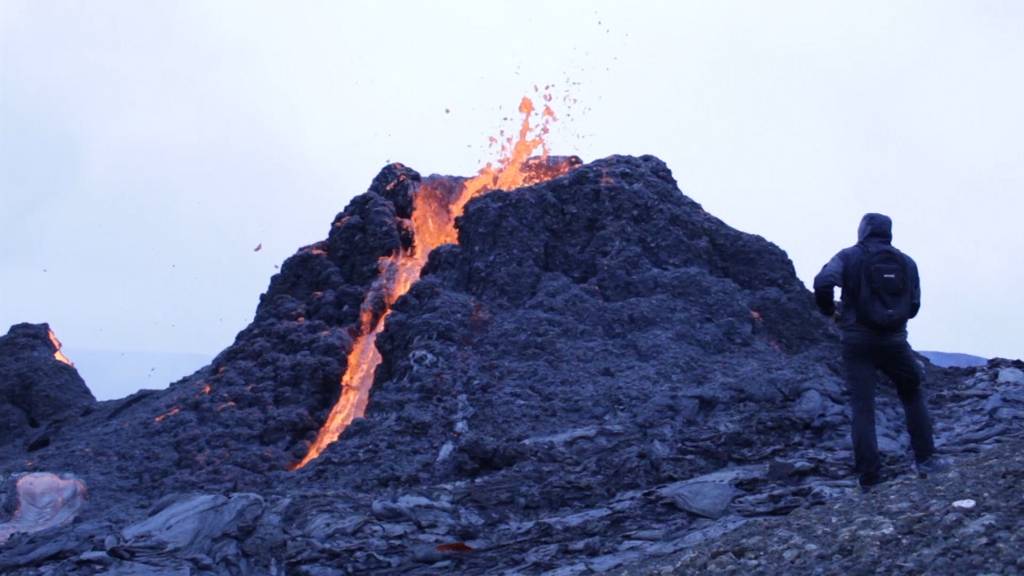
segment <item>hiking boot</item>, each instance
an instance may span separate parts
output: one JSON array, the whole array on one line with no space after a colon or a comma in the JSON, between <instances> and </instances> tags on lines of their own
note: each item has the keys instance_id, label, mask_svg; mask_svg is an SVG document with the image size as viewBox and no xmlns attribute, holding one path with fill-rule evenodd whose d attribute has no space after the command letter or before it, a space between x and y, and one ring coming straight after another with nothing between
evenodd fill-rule
<instances>
[{"instance_id":1,"label":"hiking boot","mask_svg":"<svg viewBox=\"0 0 1024 576\"><path fill-rule=\"evenodd\" d=\"M867 493L875 486L881 483L882 479L879 473L876 472L872 473L864 473L859 476L858 482L862 492Z\"/></svg>"},{"instance_id":2,"label":"hiking boot","mask_svg":"<svg viewBox=\"0 0 1024 576\"><path fill-rule=\"evenodd\" d=\"M949 471L952 467L951 462L947 459L941 458L937 456L933 456L924 461L916 463L916 468L919 478L925 478L932 476L939 475Z\"/></svg>"}]
</instances>

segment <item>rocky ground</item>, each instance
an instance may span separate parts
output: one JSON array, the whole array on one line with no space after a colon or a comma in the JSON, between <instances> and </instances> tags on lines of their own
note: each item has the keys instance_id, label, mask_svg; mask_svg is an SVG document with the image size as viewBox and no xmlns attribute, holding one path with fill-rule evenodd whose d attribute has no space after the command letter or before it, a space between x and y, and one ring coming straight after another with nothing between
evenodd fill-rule
<instances>
[{"instance_id":1,"label":"rocky ground","mask_svg":"<svg viewBox=\"0 0 1024 576\"><path fill-rule=\"evenodd\" d=\"M579 574L624 571L698 570L731 557L715 548L758 530L766 554L785 553L788 540L771 540L788 524L831 509L855 525L864 514L850 470L848 424L835 330L818 314L784 251L762 238L731 229L681 193L667 167L654 157L614 157L589 163L551 181L473 199L458 222L459 243L434 250L419 282L397 303L377 344L382 356L366 414L309 466L290 473L336 399L366 291L378 278L377 259L416 242L408 221L417 193L455 191L462 179L420 175L401 165L390 165L332 223L327 240L300 249L272 280L251 325L209 366L161 391L144 391L125 399L97 403L86 397L51 418L19 420L18 431L0 435L0 521L14 514L18 475L44 471L73 474L88 486L90 500L70 525L12 537L0 547L0 572L16 574L171 574L524 573ZM999 360L979 369L938 369L924 360L940 448L960 460L982 457L1021 433L1024 366ZM890 390L879 404L879 444L893 478L870 498L906 490L909 460L898 403ZM754 569L773 573L775 558L753 554ZM48 349L31 357L68 368ZM795 530L803 547L817 536ZM1 408L20 416L21 403ZM738 567L749 558L733 554Z\"/></svg>"},{"instance_id":2,"label":"rocky ground","mask_svg":"<svg viewBox=\"0 0 1024 576\"><path fill-rule=\"evenodd\" d=\"M727 574L964 574L1024 574L1024 499L1020 493L1024 473L1024 431L1015 425L1013 431L981 440L962 442L947 436L945 451L953 453L953 470L947 474L921 479L906 470L867 494L853 490L820 506L799 509L785 516L753 519L724 537L689 548L670 560L646 563L622 573L629 574L688 574L709 572ZM984 385L960 390L999 399L1008 387L1015 406L999 420L1019 419L1024 403L1021 397L1021 380L992 395L992 381L986 378ZM983 372L987 377L997 372L991 370ZM991 428L999 428L1001 423L990 423ZM1001 400L993 400L990 407L1000 404Z\"/></svg>"},{"instance_id":3,"label":"rocky ground","mask_svg":"<svg viewBox=\"0 0 1024 576\"><path fill-rule=\"evenodd\" d=\"M706 572L728 574L1024 574L1024 503L1019 492L1024 474L1024 439L1019 434L1004 438L980 453L954 457L956 469L948 475L921 480L907 473L865 495L855 491L822 506L797 510L786 516L755 519L721 539L696 546L668 562L631 569L627 574L689 574Z\"/></svg>"}]
</instances>

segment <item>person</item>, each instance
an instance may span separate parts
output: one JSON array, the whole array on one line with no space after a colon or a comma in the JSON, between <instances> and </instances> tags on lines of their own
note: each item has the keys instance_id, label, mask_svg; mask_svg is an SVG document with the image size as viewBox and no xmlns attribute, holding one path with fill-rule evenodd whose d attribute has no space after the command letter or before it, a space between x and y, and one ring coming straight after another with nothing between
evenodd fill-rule
<instances>
[{"instance_id":1,"label":"person","mask_svg":"<svg viewBox=\"0 0 1024 576\"><path fill-rule=\"evenodd\" d=\"M892 246L892 220L883 214L869 213L859 223L857 244L836 254L814 279L815 302L823 315L835 317L840 329L843 361L852 413L852 436L856 472L861 486L866 489L880 482L880 464L875 427L875 393L876 371L880 370L894 382L904 410L918 473L923 477L945 471L949 465L935 454L932 425L922 387L923 375L907 339L907 321L917 315L920 307L920 281L915 261ZM834 290L837 286L842 288L838 312L834 298Z\"/></svg>"}]
</instances>

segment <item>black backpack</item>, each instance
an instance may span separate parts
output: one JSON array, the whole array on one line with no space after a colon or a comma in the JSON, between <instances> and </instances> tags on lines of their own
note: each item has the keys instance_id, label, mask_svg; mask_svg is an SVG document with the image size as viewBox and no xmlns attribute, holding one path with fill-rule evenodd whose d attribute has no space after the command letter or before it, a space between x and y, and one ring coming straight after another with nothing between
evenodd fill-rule
<instances>
[{"instance_id":1,"label":"black backpack","mask_svg":"<svg viewBox=\"0 0 1024 576\"><path fill-rule=\"evenodd\" d=\"M873 246L862 244L863 256L861 260L858 298L855 303L858 323L882 331L895 331L903 328L912 315L913 305L912 300L915 278L911 277L909 265L907 259L900 251L889 245Z\"/></svg>"}]
</instances>

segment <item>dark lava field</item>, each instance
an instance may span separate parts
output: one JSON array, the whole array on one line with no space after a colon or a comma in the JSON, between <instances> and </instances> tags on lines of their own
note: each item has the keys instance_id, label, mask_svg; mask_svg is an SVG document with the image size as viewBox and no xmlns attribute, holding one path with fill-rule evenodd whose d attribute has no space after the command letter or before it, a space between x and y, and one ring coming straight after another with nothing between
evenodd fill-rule
<instances>
[{"instance_id":1,"label":"dark lava field","mask_svg":"<svg viewBox=\"0 0 1024 576\"><path fill-rule=\"evenodd\" d=\"M429 250L414 214L427 199L450 206L468 179L422 175L400 164L389 165L329 224L327 237L287 258L258 303L253 321L210 365L162 390L144 390L120 400L97 402L44 325L17 324L0 341L0 573L16 575L94 575L591 574L823 574L1022 573L1024 362L998 359L970 368L939 368L921 357L939 451L953 460L953 472L922 480L914 474L899 401L880 377L877 423L887 482L864 494L854 477L838 335L830 320L820 316L785 252L766 239L730 228L681 192L666 164L654 157L614 156L585 164L562 158L556 173L474 197L456 221L457 241ZM357 418L315 458L302 462L341 395L341 382L370 326L379 356L363 418ZM407 292L393 290L406 271L398 254L422 256Z\"/></svg>"}]
</instances>

